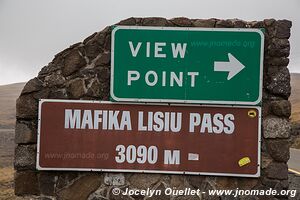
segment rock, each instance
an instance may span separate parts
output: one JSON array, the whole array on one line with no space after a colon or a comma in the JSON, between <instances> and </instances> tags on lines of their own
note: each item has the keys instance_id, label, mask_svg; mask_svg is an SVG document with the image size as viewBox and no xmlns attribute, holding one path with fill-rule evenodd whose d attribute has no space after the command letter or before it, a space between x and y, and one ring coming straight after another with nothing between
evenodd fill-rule
<instances>
[{"instance_id":1,"label":"rock","mask_svg":"<svg viewBox=\"0 0 300 200\"><path fill-rule=\"evenodd\" d=\"M259 198L257 199L264 200L279 200L277 199L272 195L260 195L258 196ZM260 185L256 187L255 190L262 191L266 192L267 190L271 190L269 189L271 188L263 185Z\"/></svg>"},{"instance_id":2,"label":"rock","mask_svg":"<svg viewBox=\"0 0 300 200\"><path fill-rule=\"evenodd\" d=\"M277 185L280 181L276 179L271 179L266 177L262 177L261 180L262 184L268 187L273 188Z\"/></svg>"},{"instance_id":3,"label":"rock","mask_svg":"<svg viewBox=\"0 0 300 200\"><path fill-rule=\"evenodd\" d=\"M276 23L276 20L274 19L267 19L263 20L263 21L266 27L267 26L272 26L275 21Z\"/></svg>"},{"instance_id":4,"label":"rock","mask_svg":"<svg viewBox=\"0 0 300 200\"><path fill-rule=\"evenodd\" d=\"M110 35L112 31L113 27L114 28L113 24L112 26L107 26L100 32L98 33L103 34ZM139 18L136 18L137 21Z\"/></svg>"},{"instance_id":5,"label":"rock","mask_svg":"<svg viewBox=\"0 0 300 200\"><path fill-rule=\"evenodd\" d=\"M279 190L288 189L289 183L289 181L287 180L280 180L280 181L275 187L276 190Z\"/></svg>"},{"instance_id":6,"label":"rock","mask_svg":"<svg viewBox=\"0 0 300 200\"><path fill-rule=\"evenodd\" d=\"M271 105L270 101L262 101L262 116L266 116L272 114ZM264 93L263 95L263 99L267 99L264 97Z\"/></svg>"},{"instance_id":7,"label":"rock","mask_svg":"<svg viewBox=\"0 0 300 200\"><path fill-rule=\"evenodd\" d=\"M131 18L128 18L119 22L119 23L116 24L118 25L136 25L136 19L133 17L129 17Z\"/></svg>"},{"instance_id":8,"label":"rock","mask_svg":"<svg viewBox=\"0 0 300 200\"><path fill-rule=\"evenodd\" d=\"M276 95L272 93L265 89L264 89L263 90L263 101L269 101L269 102L266 102L270 104L270 102L271 101L283 100L286 99L286 98ZM265 88L267 87L267 84L265 84L267 81L264 81L264 87Z\"/></svg>"},{"instance_id":9,"label":"rock","mask_svg":"<svg viewBox=\"0 0 300 200\"><path fill-rule=\"evenodd\" d=\"M269 83L266 88L270 93L277 95L279 95L287 99L290 95L291 94L290 77L289 70L285 67L284 67L277 72L270 77L271 79L269 82Z\"/></svg>"},{"instance_id":10,"label":"rock","mask_svg":"<svg viewBox=\"0 0 300 200\"><path fill-rule=\"evenodd\" d=\"M106 26L100 33L99 31L99 34L103 34L110 35L115 26L116 25L110 25ZM139 18L136 18L137 21Z\"/></svg>"},{"instance_id":11,"label":"rock","mask_svg":"<svg viewBox=\"0 0 300 200\"><path fill-rule=\"evenodd\" d=\"M144 189L151 188L157 183L158 183L161 177L161 175L159 174L133 174L129 179L130 184L130 188Z\"/></svg>"},{"instance_id":12,"label":"rock","mask_svg":"<svg viewBox=\"0 0 300 200\"><path fill-rule=\"evenodd\" d=\"M146 18L142 19L142 25L145 26L166 26L168 23L167 19L159 17L149 17L151 18Z\"/></svg>"},{"instance_id":13,"label":"rock","mask_svg":"<svg viewBox=\"0 0 300 200\"><path fill-rule=\"evenodd\" d=\"M120 173L106 173L104 177L104 182L106 185L113 186L120 186L125 185L125 179L124 174Z\"/></svg>"},{"instance_id":14,"label":"rock","mask_svg":"<svg viewBox=\"0 0 300 200\"><path fill-rule=\"evenodd\" d=\"M263 76L265 80L264 83L264 89L268 88L267 87L270 83L272 80L272 78L283 68L280 66L272 66L265 64L266 68L266 70L264 70L264 76ZM270 95L274 95L275 94L269 93ZM268 95L266 99L270 98ZM265 92L267 92L269 91L265 90ZM272 99L270 100L275 100L273 99Z\"/></svg>"},{"instance_id":15,"label":"rock","mask_svg":"<svg viewBox=\"0 0 300 200\"><path fill-rule=\"evenodd\" d=\"M151 197L147 198L147 200L170 200L170 196L165 194L166 187L164 183L162 182L158 183L153 189L162 191L161 192L161 195L154 195Z\"/></svg>"},{"instance_id":16,"label":"rock","mask_svg":"<svg viewBox=\"0 0 300 200\"><path fill-rule=\"evenodd\" d=\"M55 197L49 197L51 196L48 197L43 196L36 198L38 200L56 200ZM34 200L34 199L30 199L30 200Z\"/></svg>"},{"instance_id":17,"label":"rock","mask_svg":"<svg viewBox=\"0 0 300 200\"><path fill-rule=\"evenodd\" d=\"M217 27L215 28L233 28L234 26L234 24L232 20L219 20L217 21L215 26Z\"/></svg>"},{"instance_id":18,"label":"rock","mask_svg":"<svg viewBox=\"0 0 300 200\"><path fill-rule=\"evenodd\" d=\"M99 81L107 85L108 86L109 86L110 76L110 69L106 67L100 67L94 71L96 71L97 78L98 76L99 80Z\"/></svg>"},{"instance_id":19,"label":"rock","mask_svg":"<svg viewBox=\"0 0 300 200\"><path fill-rule=\"evenodd\" d=\"M280 117L284 116L283 117L289 118L291 114L291 103L287 100L282 100L278 101L271 101L271 105L270 103L271 109L273 114L278 116Z\"/></svg>"},{"instance_id":20,"label":"rock","mask_svg":"<svg viewBox=\"0 0 300 200\"><path fill-rule=\"evenodd\" d=\"M209 195L207 191L210 190L212 190L217 189L215 185L215 183L214 178L208 177L206 179L201 186L200 190L203 191L207 192L206 193L201 195L202 199L209 200L220 200L219 196L215 195Z\"/></svg>"},{"instance_id":21,"label":"rock","mask_svg":"<svg viewBox=\"0 0 300 200\"><path fill-rule=\"evenodd\" d=\"M192 21L190 19L183 17L176 17L178 18L174 18L170 20L168 20L174 24L174 25L184 27L188 27L193 26Z\"/></svg>"},{"instance_id":22,"label":"rock","mask_svg":"<svg viewBox=\"0 0 300 200\"><path fill-rule=\"evenodd\" d=\"M216 177L216 182L215 180L216 186L219 189L236 189L238 187L237 182L237 178L227 177Z\"/></svg>"},{"instance_id":23,"label":"rock","mask_svg":"<svg viewBox=\"0 0 300 200\"><path fill-rule=\"evenodd\" d=\"M87 91L86 95L92 97L98 98L100 95L100 84L97 79L92 79L90 83L87 84Z\"/></svg>"},{"instance_id":24,"label":"rock","mask_svg":"<svg viewBox=\"0 0 300 200\"><path fill-rule=\"evenodd\" d=\"M267 49L268 51L270 56L277 57L288 57L290 53L290 44L288 39L283 39L273 38L269 46L268 44ZM285 62L287 62L286 60Z\"/></svg>"},{"instance_id":25,"label":"rock","mask_svg":"<svg viewBox=\"0 0 300 200\"><path fill-rule=\"evenodd\" d=\"M39 184L40 192L42 195L50 196L54 196L55 185L56 175L57 175L56 172L40 172L38 175L38 180Z\"/></svg>"},{"instance_id":26,"label":"rock","mask_svg":"<svg viewBox=\"0 0 300 200\"><path fill-rule=\"evenodd\" d=\"M56 62L55 64L54 61L50 62L47 66L44 66L38 74L38 78L40 78L44 77L44 76L61 69L62 67L62 58L59 57L59 59L58 58L54 60L59 60L57 61Z\"/></svg>"},{"instance_id":27,"label":"rock","mask_svg":"<svg viewBox=\"0 0 300 200\"><path fill-rule=\"evenodd\" d=\"M259 197L255 196L241 196L240 195L239 200L259 200Z\"/></svg>"},{"instance_id":28,"label":"rock","mask_svg":"<svg viewBox=\"0 0 300 200\"><path fill-rule=\"evenodd\" d=\"M28 95L23 95L18 98L16 102L16 116L17 118L28 119L35 119L37 116L38 105L38 101L36 99L35 100L31 94L26 94Z\"/></svg>"},{"instance_id":29,"label":"rock","mask_svg":"<svg viewBox=\"0 0 300 200\"><path fill-rule=\"evenodd\" d=\"M110 88L108 84L106 83L100 83L100 97L99 95L98 99L106 101L110 100Z\"/></svg>"},{"instance_id":30,"label":"rock","mask_svg":"<svg viewBox=\"0 0 300 200\"><path fill-rule=\"evenodd\" d=\"M62 76L61 71L57 71L52 73L51 74L46 76L44 80L43 86L45 87L49 87L50 88L56 86L60 86L64 84L66 80L64 80L66 79Z\"/></svg>"},{"instance_id":31,"label":"rock","mask_svg":"<svg viewBox=\"0 0 300 200\"><path fill-rule=\"evenodd\" d=\"M287 40L290 36L290 29L292 26L292 22L288 20L279 20L275 22L275 36L278 38L287 38Z\"/></svg>"},{"instance_id":32,"label":"rock","mask_svg":"<svg viewBox=\"0 0 300 200\"><path fill-rule=\"evenodd\" d=\"M108 199L111 200L135 200L135 199L127 195L117 194L113 193L113 192L116 188L113 188L113 186L109 192L109 194ZM125 187L124 189L117 188L119 189L120 189L121 192L124 192Z\"/></svg>"},{"instance_id":33,"label":"rock","mask_svg":"<svg viewBox=\"0 0 300 200\"><path fill-rule=\"evenodd\" d=\"M293 137L291 143L291 147L290 145L291 148L300 149L300 137Z\"/></svg>"},{"instance_id":34,"label":"rock","mask_svg":"<svg viewBox=\"0 0 300 200\"><path fill-rule=\"evenodd\" d=\"M266 58L265 63L272 66L286 66L284 67L288 66L289 62L289 58L285 57L272 57L267 59Z\"/></svg>"},{"instance_id":35,"label":"rock","mask_svg":"<svg viewBox=\"0 0 300 200\"><path fill-rule=\"evenodd\" d=\"M229 195L224 195L224 194L220 196L220 199L223 200L235 200L239 197L234 197L234 195L233 194Z\"/></svg>"},{"instance_id":36,"label":"rock","mask_svg":"<svg viewBox=\"0 0 300 200\"><path fill-rule=\"evenodd\" d=\"M279 57L288 57L290 54L290 47L285 47L287 48L277 49L269 49L269 54L270 56ZM290 61L286 60L285 62L286 62L285 64Z\"/></svg>"},{"instance_id":37,"label":"rock","mask_svg":"<svg viewBox=\"0 0 300 200\"><path fill-rule=\"evenodd\" d=\"M264 177L262 179L262 184L266 186L274 189L275 190L279 191L283 190L288 189L288 184L289 186L288 180L281 180L271 179Z\"/></svg>"},{"instance_id":38,"label":"rock","mask_svg":"<svg viewBox=\"0 0 300 200\"><path fill-rule=\"evenodd\" d=\"M264 138L288 138L290 135L291 129L291 125L287 119L275 117L276 116L269 116L263 120L263 132Z\"/></svg>"},{"instance_id":39,"label":"rock","mask_svg":"<svg viewBox=\"0 0 300 200\"><path fill-rule=\"evenodd\" d=\"M70 185L82 176L84 175L84 173L74 172L61 172L57 175L56 190L58 191L64 188L69 186Z\"/></svg>"},{"instance_id":40,"label":"rock","mask_svg":"<svg viewBox=\"0 0 300 200\"><path fill-rule=\"evenodd\" d=\"M33 171L17 171L15 175L15 194L18 195L39 195L40 193L38 184L37 173Z\"/></svg>"},{"instance_id":41,"label":"rock","mask_svg":"<svg viewBox=\"0 0 300 200\"><path fill-rule=\"evenodd\" d=\"M266 143L265 140L268 140L262 137L261 138L261 152L263 153L267 153Z\"/></svg>"},{"instance_id":42,"label":"rock","mask_svg":"<svg viewBox=\"0 0 300 200\"><path fill-rule=\"evenodd\" d=\"M41 99L47 99L49 94L50 90L49 88L46 88L42 90L35 93L32 93L33 98L38 101Z\"/></svg>"},{"instance_id":43,"label":"rock","mask_svg":"<svg viewBox=\"0 0 300 200\"><path fill-rule=\"evenodd\" d=\"M81 46L82 46L82 42L77 42L77 43L70 45L69 48L70 50L75 49ZM67 54L64 54L65 57L68 53L65 53Z\"/></svg>"},{"instance_id":44,"label":"rock","mask_svg":"<svg viewBox=\"0 0 300 200\"><path fill-rule=\"evenodd\" d=\"M51 90L48 97L51 99L68 99L68 95L66 89L64 88L60 89L57 89Z\"/></svg>"},{"instance_id":45,"label":"rock","mask_svg":"<svg viewBox=\"0 0 300 200\"><path fill-rule=\"evenodd\" d=\"M29 93L35 92L40 90L43 88L42 84L43 84L41 80L40 79L36 77L37 78L34 78L27 82L22 91L21 94L22 95Z\"/></svg>"},{"instance_id":46,"label":"rock","mask_svg":"<svg viewBox=\"0 0 300 200\"><path fill-rule=\"evenodd\" d=\"M293 191L293 194L289 196L291 197L288 199L300 199L300 176L298 176L294 174L289 174L289 187L288 189L292 191Z\"/></svg>"},{"instance_id":47,"label":"rock","mask_svg":"<svg viewBox=\"0 0 300 200\"><path fill-rule=\"evenodd\" d=\"M110 64L111 54L109 53L104 53L100 55L100 57L96 60L95 65L96 66L109 66Z\"/></svg>"},{"instance_id":48,"label":"rock","mask_svg":"<svg viewBox=\"0 0 300 200\"><path fill-rule=\"evenodd\" d=\"M265 26L263 22L264 21L254 21L249 23L251 28L264 28Z\"/></svg>"},{"instance_id":49,"label":"rock","mask_svg":"<svg viewBox=\"0 0 300 200\"><path fill-rule=\"evenodd\" d=\"M265 38L265 47L264 49L266 53L264 54L267 55L268 55L268 51L266 51L268 46L270 45L271 41L271 39L275 37L274 34L274 30L275 30L274 26L270 26L272 27L266 27L265 30L265 34L264 32Z\"/></svg>"},{"instance_id":50,"label":"rock","mask_svg":"<svg viewBox=\"0 0 300 200\"><path fill-rule=\"evenodd\" d=\"M91 192L95 191L101 184L101 176L98 175L98 174L95 174L91 175L87 175L80 178L73 183L68 187L61 190L57 193L57 198L61 200L67 200L71 199L74 200L78 200L87 199Z\"/></svg>"},{"instance_id":51,"label":"rock","mask_svg":"<svg viewBox=\"0 0 300 200\"><path fill-rule=\"evenodd\" d=\"M103 185L101 185L96 191L91 194L90 195L88 198L88 200L110 200L107 198L106 197L108 193L108 188Z\"/></svg>"},{"instance_id":52,"label":"rock","mask_svg":"<svg viewBox=\"0 0 300 200\"><path fill-rule=\"evenodd\" d=\"M205 177L203 176L195 176L190 175L186 176L186 178L190 185L193 186L193 187L199 189L197 188L201 188L201 186L205 180Z\"/></svg>"},{"instance_id":53,"label":"rock","mask_svg":"<svg viewBox=\"0 0 300 200\"><path fill-rule=\"evenodd\" d=\"M235 19L233 20L234 28L246 28L247 26L247 22L246 22L242 20Z\"/></svg>"},{"instance_id":54,"label":"rock","mask_svg":"<svg viewBox=\"0 0 300 200\"><path fill-rule=\"evenodd\" d=\"M198 19L194 21L193 22L193 26L198 27L213 28L215 26L216 20L217 19L213 19L213 18L211 19Z\"/></svg>"},{"instance_id":55,"label":"rock","mask_svg":"<svg viewBox=\"0 0 300 200\"><path fill-rule=\"evenodd\" d=\"M300 123L298 122L291 122L292 130L292 135L295 136L300 136Z\"/></svg>"},{"instance_id":56,"label":"rock","mask_svg":"<svg viewBox=\"0 0 300 200\"><path fill-rule=\"evenodd\" d=\"M170 178L170 182L169 186L173 188L181 189L185 190L184 189L188 187L185 183L184 185L184 176L180 175L171 175Z\"/></svg>"},{"instance_id":57,"label":"rock","mask_svg":"<svg viewBox=\"0 0 300 200\"><path fill-rule=\"evenodd\" d=\"M110 34L106 36L104 46L104 50L108 52L112 51L111 50L111 35Z\"/></svg>"},{"instance_id":58,"label":"rock","mask_svg":"<svg viewBox=\"0 0 300 200\"><path fill-rule=\"evenodd\" d=\"M273 161L271 157L267 154L266 153L262 153L261 158L261 169L264 169L268 167Z\"/></svg>"},{"instance_id":59,"label":"rock","mask_svg":"<svg viewBox=\"0 0 300 200\"><path fill-rule=\"evenodd\" d=\"M259 184L259 180L256 178L238 178L237 181L238 188L241 189L247 190L252 189L257 185Z\"/></svg>"},{"instance_id":60,"label":"rock","mask_svg":"<svg viewBox=\"0 0 300 200\"><path fill-rule=\"evenodd\" d=\"M266 177L268 178L275 179L284 180L288 179L288 167L286 163L282 163L274 162L267 167L265 171L266 173Z\"/></svg>"},{"instance_id":61,"label":"rock","mask_svg":"<svg viewBox=\"0 0 300 200\"><path fill-rule=\"evenodd\" d=\"M255 185L257 181L256 182L250 179L244 178L223 177L216 177L216 181L209 184L211 185L215 184L214 188L215 187L220 190L225 189L230 189L234 190L237 188L241 189L245 188L249 190L250 189ZM233 199L231 200L238 199L232 195L222 195L221 197L220 195L220 199L229 200ZM217 199L216 196L206 196L208 192L208 189L203 190L202 188L201 191L205 191L207 193L203 196L207 198L203 198L205 199ZM210 191L213 188L209 188Z\"/></svg>"},{"instance_id":62,"label":"rock","mask_svg":"<svg viewBox=\"0 0 300 200\"><path fill-rule=\"evenodd\" d=\"M69 83L68 90L72 97L77 99L84 95L86 92L86 90L83 79L78 78L73 80Z\"/></svg>"},{"instance_id":63,"label":"rock","mask_svg":"<svg viewBox=\"0 0 300 200\"><path fill-rule=\"evenodd\" d=\"M82 57L77 49L75 49L71 51L64 59L63 67L62 72L64 76L68 76L72 74L77 71L85 65L86 63L85 59Z\"/></svg>"},{"instance_id":64,"label":"rock","mask_svg":"<svg viewBox=\"0 0 300 200\"><path fill-rule=\"evenodd\" d=\"M97 40L91 40L85 44L83 48L86 56L87 56L89 60L93 60L95 58L102 52L103 52L101 45L99 44Z\"/></svg>"},{"instance_id":65,"label":"rock","mask_svg":"<svg viewBox=\"0 0 300 200\"><path fill-rule=\"evenodd\" d=\"M84 79L85 82L89 82L89 80L94 80L92 79L96 78L97 74L95 73L98 69L99 67L100 69L99 65L96 69L95 66L92 66L93 64L90 66L92 67L87 67L79 71L81 72L77 75L79 76L74 77L75 79L78 78Z\"/></svg>"},{"instance_id":66,"label":"rock","mask_svg":"<svg viewBox=\"0 0 300 200\"><path fill-rule=\"evenodd\" d=\"M290 144L291 142L291 144L290 148L299 149L300 149L300 137L298 136L295 137L294 135L291 139Z\"/></svg>"},{"instance_id":67,"label":"rock","mask_svg":"<svg viewBox=\"0 0 300 200\"><path fill-rule=\"evenodd\" d=\"M191 196L193 195L191 195L187 195L189 196L178 196L173 199L176 200L200 200L200 198L196 195Z\"/></svg>"},{"instance_id":68,"label":"rock","mask_svg":"<svg viewBox=\"0 0 300 200\"><path fill-rule=\"evenodd\" d=\"M15 150L15 158L14 165L15 169L19 170L32 169L34 170L36 167L36 145L18 145Z\"/></svg>"},{"instance_id":69,"label":"rock","mask_svg":"<svg viewBox=\"0 0 300 200\"><path fill-rule=\"evenodd\" d=\"M101 32L97 33L97 34L94 39L96 40L101 47L104 46L104 45L106 41L107 34L104 32Z\"/></svg>"},{"instance_id":70,"label":"rock","mask_svg":"<svg viewBox=\"0 0 300 200\"><path fill-rule=\"evenodd\" d=\"M95 37L98 33L96 32L86 38L84 40L82 43L85 45L86 44Z\"/></svg>"},{"instance_id":71,"label":"rock","mask_svg":"<svg viewBox=\"0 0 300 200\"><path fill-rule=\"evenodd\" d=\"M29 122L25 121L18 121L16 122L15 133L15 143L18 144L36 143L37 139L37 130L35 129L33 124Z\"/></svg>"},{"instance_id":72,"label":"rock","mask_svg":"<svg viewBox=\"0 0 300 200\"><path fill-rule=\"evenodd\" d=\"M268 139L270 140L266 140L266 143L267 149L272 158L276 161L282 162L286 162L288 161L290 157L289 150L289 140L279 139L276 140L272 139Z\"/></svg>"}]
</instances>

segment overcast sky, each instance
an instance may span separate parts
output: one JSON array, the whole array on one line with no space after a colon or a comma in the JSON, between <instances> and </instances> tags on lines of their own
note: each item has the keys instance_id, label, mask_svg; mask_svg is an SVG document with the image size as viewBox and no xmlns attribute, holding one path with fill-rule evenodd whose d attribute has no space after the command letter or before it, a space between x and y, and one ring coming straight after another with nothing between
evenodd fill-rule
<instances>
[{"instance_id":1,"label":"overcast sky","mask_svg":"<svg viewBox=\"0 0 300 200\"><path fill-rule=\"evenodd\" d=\"M81 41L88 36L97 31L102 30L105 26L113 24L121 20L132 16L139 17L159 16L169 18L182 16L190 18L238 18L246 20L261 20L266 18L285 19L293 20L292 35L290 40L291 48L290 63L289 68L291 72L300 72L300 5L300 0L228 0L224 1L216 0L137 0L109 0L105 1L97 0L85 0L80 1L74 0L0 0L0 85L11 83L27 81L36 76L42 67L46 65L53 59L54 55L63 50L72 44Z\"/></svg>"}]
</instances>

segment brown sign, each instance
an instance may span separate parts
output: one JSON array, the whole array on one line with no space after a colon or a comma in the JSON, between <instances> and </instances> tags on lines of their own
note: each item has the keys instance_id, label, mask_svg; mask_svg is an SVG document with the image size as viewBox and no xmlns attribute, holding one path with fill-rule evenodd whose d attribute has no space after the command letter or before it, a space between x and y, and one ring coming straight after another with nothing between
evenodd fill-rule
<instances>
[{"instance_id":1,"label":"brown sign","mask_svg":"<svg viewBox=\"0 0 300 200\"><path fill-rule=\"evenodd\" d=\"M125 104L105 102L49 100L41 100L39 107L39 125L37 166L38 170L64 170L111 171L192 174L237 176L258 177L260 173L260 125L261 121L260 108L256 107L234 107L230 106L218 107L171 105Z\"/></svg>"}]
</instances>

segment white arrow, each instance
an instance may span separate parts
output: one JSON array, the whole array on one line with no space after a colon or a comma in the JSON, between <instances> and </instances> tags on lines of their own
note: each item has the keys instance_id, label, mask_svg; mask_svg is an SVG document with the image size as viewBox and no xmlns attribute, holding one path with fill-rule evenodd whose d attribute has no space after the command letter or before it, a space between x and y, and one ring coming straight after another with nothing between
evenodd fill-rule
<instances>
[{"instance_id":1,"label":"white arrow","mask_svg":"<svg viewBox=\"0 0 300 200\"><path fill-rule=\"evenodd\" d=\"M228 75L227 80L230 80L232 78L245 68L245 66L230 53L228 53L229 62L219 62L215 61L214 64L214 71L229 72Z\"/></svg>"},{"instance_id":2,"label":"white arrow","mask_svg":"<svg viewBox=\"0 0 300 200\"><path fill-rule=\"evenodd\" d=\"M199 154L193 153L188 153L188 160L191 161L195 161L199 160Z\"/></svg>"}]
</instances>

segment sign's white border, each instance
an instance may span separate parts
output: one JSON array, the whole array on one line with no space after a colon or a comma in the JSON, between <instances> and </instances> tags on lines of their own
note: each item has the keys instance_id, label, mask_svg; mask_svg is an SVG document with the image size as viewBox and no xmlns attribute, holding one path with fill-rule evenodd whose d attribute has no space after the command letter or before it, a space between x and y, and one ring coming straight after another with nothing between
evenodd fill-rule
<instances>
[{"instance_id":1,"label":"sign's white border","mask_svg":"<svg viewBox=\"0 0 300 200\"><path fill-rule=\"evenodd\" d=\"M260 103L262 99L262 93L263 73L263 69L264 47L264 36L263 32L259 29L247 28L208 28L186 27L162 27L140 26L117 26L112 29L111 48L111 67L110 94L112 98L116 101L139 102L154 102L173 103L177 103L210 104L216 104L239 105L256 105ZM257 100L248 102L244 101L229 101L207 100L195 100L173 99L157 99L135 98L129 98L117 97L114 93L114 53L115 33L121 29L125 29L140 30L138 29L147 30L165 30L188 31L208 31L217 32L215 31L224 32L255 32L259 34L261 38L261 45L260 49L261 53L260 58L260 67L259 88L259 92Z\"/></svg>"},{"instance_id":2,"label":"sign's white border","mask_svg":"<svg viewBox=\"0 0 300 200\"><path fill-rule=\"evenodd\" d=\"M68 100L46 99L42 99L39 101L38 122L38 133L37 148L37 159L36 166L37 170L50 170L73 171L90 171L113 172L124 172L147 173L153 173L172 174L176 174L199 175L208 175L221 176L244 177L260 177L261 149L261 108L257 106L232 106L206 105L188 104L190 105L184 104L170 104L152 103L150 104L146 103L142 104L132 103L121 103L105 101L101 101L79 100ZM73 103L93 103L110 104L145 105L150 105L181 106L204 107L212 107L219 108L217 107L236 108L246 108L253 109L253 108L257 109L259 113L258 118L258 140L257 169L257 174L245 174L223 173L200 172L182 171L175 171L153 170L144 170L112 169L108 169L86 168L49 168L40 166L40 141L41 131L41 126L42 116L41 110L43 102L50 102Z\"/></svg>"}]
</instances>

